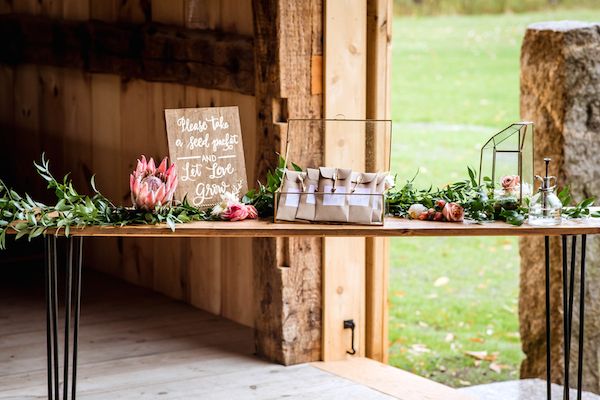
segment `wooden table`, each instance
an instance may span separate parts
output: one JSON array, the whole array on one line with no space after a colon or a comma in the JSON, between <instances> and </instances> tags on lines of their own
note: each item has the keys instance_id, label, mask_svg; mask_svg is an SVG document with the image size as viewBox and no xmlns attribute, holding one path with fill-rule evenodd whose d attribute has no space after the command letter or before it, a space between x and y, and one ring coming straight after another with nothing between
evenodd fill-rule
<instances>
[{"instance_id":1,"label":"wooden table","mask_svg":"<svg viewBox=\"0 0 600 400\"><path fill-rule=\"evenodd\" d=\"M582 374L586 237L591 234L600 234L600 219L590 219L582 221L567 221L558 226L540 227L525 225L518 227L501 222L477 224L469 222L457 223L418 221L387 217L383 226L372 226L296 223L275 223L263 220L250 220L238 222L196 222L179 225L173 233L166 225L145 225L118 227L90 227L79 229L72 229L68 247L66 283L66 312L65 325L63 373L63 395L68 398L69 383L68 364L72 361L71 398L76 399L77 354L81 282L81 269L83 261L83 238L90 237L220 237L393 237L472 236L545 236L546 321L547 391L550 400L551 369L550 322L550 249L549 236L561 236L563 255L563 305L564 317L565 396L568 400L568 379L575 272L576 237L581 235L579 348L578 361L578 393L581 393ZM59 400L58 323L57 264L57 235L46 235L46 270L48 399ZM73 319L73 350L71 356L69 350L70 320ZM570 270L568 269L567 236L572 236Z\"/></svg>"}]
</instances>

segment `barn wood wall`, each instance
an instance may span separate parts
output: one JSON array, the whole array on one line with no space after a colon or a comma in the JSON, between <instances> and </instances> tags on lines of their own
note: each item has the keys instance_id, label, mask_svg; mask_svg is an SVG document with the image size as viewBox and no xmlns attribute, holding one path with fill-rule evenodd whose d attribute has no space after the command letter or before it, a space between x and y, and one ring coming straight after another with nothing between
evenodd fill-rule
<instances>
[{"instance_id":1,"label":"barn wood wall","mask_svg":"<svg viewBox=\"0 0 600 400\"><path fill-rule=\"evenodd\" d=\"M95 172L97 185L109 198L128 205L128 175L140 154L161 157L168 154L163 114L163 108L239 105L249 182L254 182L256 111L255 96L228 91L220 91L185 85L123 78L118 75L85 72L81 69L29 64L10 66L0 64L0 149L15 149L0 161L4 179L17 189L48 199L43 183L33 172L31 161L39 158L42 151L47 153L56 176L61 176L70 170L77 188L87 191L90 175ZM252 245L251 239L99 239L86 242L87 263L98 269L132 282L147 287L249 326L253 324ZM141 0L133 1L111 0L22 0L16 1L0 0L0 14L18 13L72 21L96 20L111 23L134 23L155 22L195 29L208 29L253 36L251 0L223 0L218 2L203 0Z\"/></svg>"}]
</instances>

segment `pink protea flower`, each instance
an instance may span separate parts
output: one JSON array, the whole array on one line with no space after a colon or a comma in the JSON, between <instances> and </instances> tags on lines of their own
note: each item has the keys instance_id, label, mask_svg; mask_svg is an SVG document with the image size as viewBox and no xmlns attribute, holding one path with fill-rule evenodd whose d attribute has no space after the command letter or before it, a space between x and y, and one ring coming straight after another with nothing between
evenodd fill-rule
<instances>
[{"instance_id":1,"label":"pink protea flower","mask_svg":"<svg viewBox=\"0 0 600 400\"><path fill-rule=\"evenodd\" d=\"M138 159L136 168L130 176L130 186L132 201L135 208L152 211L158 206L163 206L171 203L177 184L177 176L175 164L172 163L167 169L167 157L164 158L157 168L152 157L148 162L143 154L140 159Z\"/></svg>"}]
</instances>

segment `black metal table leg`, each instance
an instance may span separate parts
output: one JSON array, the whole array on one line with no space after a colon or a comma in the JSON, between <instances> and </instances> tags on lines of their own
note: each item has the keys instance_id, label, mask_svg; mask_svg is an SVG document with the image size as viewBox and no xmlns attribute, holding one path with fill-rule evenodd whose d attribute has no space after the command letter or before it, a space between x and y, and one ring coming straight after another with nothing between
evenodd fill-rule
<instances>
[{"instance_id":1,"label":"black metal table leg","mask_svg":"<svg viewBox=\"0 0 600 400\"><path fill-rule=\"evenodd\" d=\"M551 330L550 301L550 266L549 237L545 236L544 240L545 250L545 294L546 316L546 371L547 393L547 400L551 400Z\"/></svg>"},{"instance_id":2,"label":"black metal table leg","mask_svg":"<svg viewBox=\"0 0 600 400\"><path fill-rule=\"evenodd\" d=\"M581 254L580 286L580 296L579 300L580 304L579 323L579 333L578 364L578 369L577 400L581 400L582 392L583 366L584 331L585 299L585 274L586 252L586 247L587 235L582 235Z\"/></svg>"},{"instance_id":3,"label":"black metal table leg","mask_svg":"<svg viewBox=\"0 0 600 400\"><path fill-rule=\"evenodd\" d=\"M53 355L53 361L54 393L54 400L59 400L59 363L58 354L59 350L58 345L58 285L57 249L57 237L52 237L52 253L51 261L52 259L51 278L51 289L52 297L51 299L52 315Z\"/></svg>"},{"instance_id":4,"label":"black metal table leg","mask_svg":"<svg viewBox=\"0 0 600 400\"><path fill-rule=\"evenodd\" d=\"M563 293L563 328L564 340L563 344L564 366L563 374L564 380L564 384L563 399L569 400L570 396L570 366L573 310L576 261L576 251L577 239L574 235L571 240L570 265L569 270L568 250L567 245L568 243L567 236L562 235L562 261ZM585 320L584 316L585 310L585 278L586 246L587 236L582 234L581 250L579 310L579 326L577 378L577 399L581 400L582 392L583 368L584 324ZM548 279L549 271L549 241L546 239L546 250L545 254L546 258L546 318L547 340L547 374L550 378L550 361L551 354L549 328L550 330L549 295L549 283ZM548 399L551 399L551 381L548 377L547 386Z\"/></svg>"},{"instance_id":5,"label":"black metal table leg","mask_svg":"<svg viewBox=\"0 0 600 400\"><path fill-rule=\"evenodd\" d=\"M72 375L72 381L71 396L72 400L76 400L76 388L77 366L78 343L80 308L81 292L81 279L83 255L83 239L81 236L78 240L77 261L77 268L75 272L75 283L74 292L75 292L74 311L73 346Z\"/></svg>"},{"instance_id":6,"label":"black metal table leg","mask_svg":"<svg viewBox=\"0 0 600 400\"><path fill-rule=\"evenodd\" d=\"M565 371L564 378L564 384L563 399L569 400L569 376L568 372L569 360L570 336L569 315L569 289L570 287L568 279L569 275L567 270L568 266L567 253L567 235L562 235L562 257L563 299L563 335L564 351L563 351Z\"/></svg>"},{"instance_id":7,"label":"black metal table leg","mask_svg":"<svg viewBox=\"0 0 600 400\"><path fill-rule=\"evenodd\" d=\"M51 286L51 271L52 261L51 242L50 238L46 238L44 243L45 257L45 282L46 286L45 290L46 298L46 330L47 358L47 371L48 399L53 399L53 353L52 338L53 314L51 304L52 293Z\"/></svg>"},{"instance_id":8,"label":"black metal table leg","mask_svg":"<svg viewBox=\"0 0 600 400\"><path fill-rule=\"evenodd\" d=\"M81 278L83 254L83 238L69 238L65 285L65 321L63 363L63 383L62 388L63 400L67 400L69 396L69 362L72 355L71 370L71 399L76 400L76 382L79 326L81 287ZM58 270L57 237L47 237L45 242L46 286L47 340L48 400L58 400L60 396L59 375L60 375L58 333ZM70 342L71 326L73 330L73 349L70 353ZM76 250L76 260L73 254ZM74 261L76 264L74 271L73 267ZM73 326L70 325L73 318Z\"/></svg>"}]
</instances>

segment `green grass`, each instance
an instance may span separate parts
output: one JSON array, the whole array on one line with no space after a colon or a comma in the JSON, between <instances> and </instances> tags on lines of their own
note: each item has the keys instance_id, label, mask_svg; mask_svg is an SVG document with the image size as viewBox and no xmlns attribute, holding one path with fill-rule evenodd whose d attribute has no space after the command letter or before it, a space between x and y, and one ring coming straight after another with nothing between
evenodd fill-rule
<instances>
[{"instance_id":1,"label":"green grass","mask_svg":"<svg viewBox=\"0 0 600 400\"><path fill-rule=\"evenodd\" d=\"M399 181L408 179L420 170L416 180L419 186L440 185L465 177L467 164L478 167L479 149L487 138L510 123L519 120L519 68L520 46L526 26L535 21L570 19L600 21L600 10L565 10L539 13L469 16L395 17L393 29L392 116L394 120L394 137L392 149L392 170L397 172ZM523 356L520 349L517 308L519 267L518 244L515 238L405 238L392 240L390 287L390 363L454 387L518 378L518 369ZM490 361L479 361L466 355L466 351L487 351L501 368L501 373L490 370Z\"/></svg>"},{"instance_id":2,"label":"green grass","mask_svg":"<svg viewBox=\"0 0 600 400\"><path fill-rule=\"evenodd\" d=\"M398 14L407 15L429 15L452 14L493 14L513 12L519 13L536 11L549 9L580 8L599 8L600 6L596 0L418 0L394 0L394 12Z\"/></svg>"}]
</instances>

